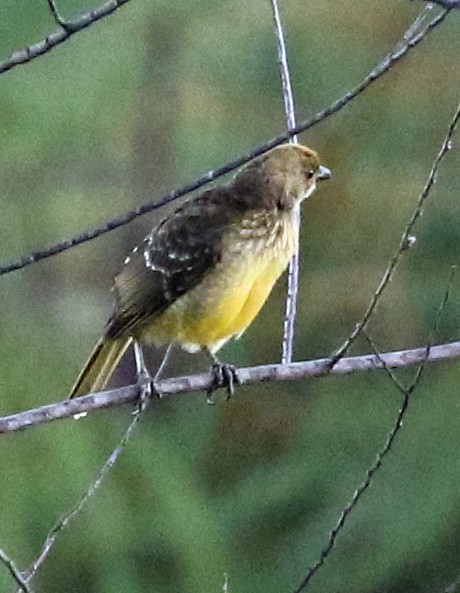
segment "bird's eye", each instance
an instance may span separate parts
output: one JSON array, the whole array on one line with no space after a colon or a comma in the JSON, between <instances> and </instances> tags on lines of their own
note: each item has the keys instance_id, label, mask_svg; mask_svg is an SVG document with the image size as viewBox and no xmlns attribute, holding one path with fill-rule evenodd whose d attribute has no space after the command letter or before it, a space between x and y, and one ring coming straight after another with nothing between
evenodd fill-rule
<instances>
[{"instance_id":1,"label":"bird's eye","mask_svg":"<svg viewBox=\"0 0 460 593\"><path fill-rule=\"evenodd\" d=\"M306 171L306 178L309 179L313 178L314 174L314 171L310 170Z\"/></svg>"}]
</instances>

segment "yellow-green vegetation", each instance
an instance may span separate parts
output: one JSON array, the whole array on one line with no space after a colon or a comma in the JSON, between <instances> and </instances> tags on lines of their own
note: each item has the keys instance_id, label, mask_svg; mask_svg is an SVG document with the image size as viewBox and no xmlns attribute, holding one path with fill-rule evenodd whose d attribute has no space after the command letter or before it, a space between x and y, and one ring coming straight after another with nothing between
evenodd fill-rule
<instances>
[{"instance_id":1,"label":"yellow-green vegetation","mask_svg":"<svg viewBox=\"0 0 460 593\"><path fill-rule=\"evenodd\" d=\"M277 593L294 589L327 541L328 533L386 439L403 398L383 372L239 389L231 402L208 406L202 393L153 404L105 484L60 539L37 578L36 589L48 593L208 593L221 591L227 572L230 593ZM134 1L46 55L0 76L0 258L2 262L92 227L236 157L284 130L285 124L271 12L268 0ZM410 216L458 101L460 39L458 14L453 14L429 38L349 106L299 139L316 148L335 176L303 208L300 299L295 350L296 360L326 356L342 343L364 311ZM444 590L459 572L458 519L460 513L458 436L460 428L459 365L453 362L427 368L393 449L341 535L336 549L308 590L320 593L406 593ZM90 243L0 279L0 411L1 415L59 400L66 396L111 311L111 283L127 252L140 241L161 213L155 213ZM98 412L81 421L62 421L0 438L0 544L21 568L29 565L50 528L87 487L133 417L129 408ZM394 45L424 4L405 0L335 2L286 0L281 3L299 120L321 109L358 83ZM457 134L416 230L417 242L406 256L372 319L369 330L381 351L425 345L453 265L460 260L460 139ZM282 282L243 339L222 349L221 359L241 365L279 361L284 292ZM56 28L44 2L1 1L0 12L0 57L40 39ZM460 278L456 275L436 340L440 342L459 338ZM167 372L201 371L209 365L204 358L176 353ZM96 5L96 1L62 0L59 10L68 17ZM10 574L0 565L0 592L15 589ZM132 368L128 361L118 378L130 383ZM354 354L370 350L364 339L353 347ZM400 374L402 381L411 379L413 371Z\"/></svg>"}]
</instances>

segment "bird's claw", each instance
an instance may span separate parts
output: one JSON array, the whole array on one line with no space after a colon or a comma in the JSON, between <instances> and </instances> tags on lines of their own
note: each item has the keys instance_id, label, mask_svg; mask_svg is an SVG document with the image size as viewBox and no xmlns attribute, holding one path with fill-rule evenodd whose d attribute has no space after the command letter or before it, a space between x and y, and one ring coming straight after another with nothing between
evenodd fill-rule
<instances>
[{"instance_id":1,"label":"bird's claw","mask_svg":"<svg viewBox=\"0 0 460 593\"><path fill-rule=\"evenodd\" d=\"M211 372L213 375L213 382L207 393L207 404L214 404L212 396L215 391L220 388L225 387L227 391L227 402L234 393L235 385L240 385L241 383L236 367L233 365L225 363L214 363L211 368Z\"/></svg>"},{"instance_id":2,"label":"bird's claw","mask_svg":"<svg viewBox=\"0 0 460 593\"><path fill-rule=\"evenodd\" d=\"M138 413L144 411L148 401L152 397L160 397L160 393L156 386L154 378L150 374L147 369L143 369L137 376L137 383L139 388L138 403L137 410L133 413Z\"/></svg>"}]
</instances>

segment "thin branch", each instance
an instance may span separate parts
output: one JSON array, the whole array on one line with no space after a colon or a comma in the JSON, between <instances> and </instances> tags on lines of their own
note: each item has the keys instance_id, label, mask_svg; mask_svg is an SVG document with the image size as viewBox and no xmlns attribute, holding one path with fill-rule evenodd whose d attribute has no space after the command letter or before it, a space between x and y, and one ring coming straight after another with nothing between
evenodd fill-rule
<instances>
[{"instance_id":1,"label":"thin branch","mask_svg":"<svg viewBox=\"0 0 460 593\"><path fill-rule=\"evenodd\" d=\"M365 329L362 332L368 342L391 380L396 386L401 393L405 396L411 396L420 381L423 372L430 355L434 340L438 332L439 324L446 306L449 300L453 282L456 271L456 266L451 266L451 271L443 298L438 308L433 326L429 336L425 350L425 355L417 369L414 377L410 384L406 387L402 385L392 368L387 365L383 355L378 349L374 342Z\"/></svg>"},{"instance_id":2,"label":"thin branch","mask_svg":"<svg viewBox=\"0 0 460 593\"><path fill-rule=\"evenodd\" d=\"M282 347L282 362L286 364L292 362L295 327L299 286L299 253L298 248L290 261L288 275L288 285L286 301ZM291 85L282 25L279 13L277 0L272 0L273 13L278 41L278 60L280 65L286 116L289 128L295 127L295 111ZM432 6L426 6L419 16L415 19L405 33L403 37L397 44L384 61L404 47L419 31ZM297 141L297 137L293 137L291 140ZM300 225L300 212L299 214L299 227Z\"/></svg>"},{"instance_id":3,"label":"thin branch","mask_svg":"<svg viewBox=\"0 0 460 593\"><path fill-rule=\"evenodd\" d=\"M423 31L409 41L398 52L387 57L355 87L334 103L310 118L302 122L287 132L278 136L259 146L248 153L214 170L208 171L205 175L186 185L169 193L158 200L146 203L97 227L66 240L55 244L48 248L29 253L12 262L0 266L0 276L23 268L38 261L58 254L71 248L84 243L130 222L136 218L161 207L170 202L202 187L222 176L236 169L292 137L313 127L322 121L343 109L351 101L361 94L374 82L387 72L406 55L410 50L414 48L432 31L444 21L450 10L445 10L432 20Z\"/></svg>"},{"instance_id":4,"label":"thin branch","mask_svg":"<svg viewBox=\"0 0 460 593\"><path fill-rule=\"evenodd\" d=\"M366 326L382 294L389 284L403 253L414 243L415 239L412 235L415 225L422 213L425 202L429 196L432 188L435 182L438 169L445 155L452 147L452 138L455 132L460 116L460 102L449 125L447 133L442 143L441 148L433 163L432 167L413 213L403 232L399 245L386 270L379 285L372 298L364 315L342 346L337 350L331 358L331 365L333 366L344 355L355 340Z\"/></svg>"},{"instance_id":5,"label":"thin branch","mask_svg":"<svg viewBox=\"0 0 460 593\"><path fill-rule=\"evenodd\" d=\"M273 17L275 26L275 31L277 40L278 62L282 86L284 107L287 126L288 130L296 127L296 121L295 108L291 80L283 28L278 5L278 0L271 0ZM293 134L290 140L294 143L298 142L297 136Z\"/></svg>"},{"instance_id":6,"label":"thin branch","mask_svg":"<svg viewBox=\"0 0 460 593\"><path fill-rule=\"evenodd\" d=\"M89 486L85 492L76 503L57 523L49 532L42 546L42 548L37 558L32 565L27 574L26 581L29 582L36 574L43 563L49 555L58 536L81 511L90 498L93 496L117 461L121 453L128 443L141 417L150 403L150 399L146 398L145 383L141 381L138 388L142 391L134 417L124 434L119 443L112 452L97 474L96 478ZM145 378L146 369L141 345L135 341L134 346L134 350L136 366L136 375L139 381L141 377ZM157 370L152 380L153 386L155 386L158 379L164 369L169 357L171 350L171 345L169 345ZM153 390L148 392L153 396Z\"/></svg>"},{"instance_id":7,"label":"thin branch","mask_svg":"<svg viewBox=\"0 0 460 593\"><path fill-rule=\"evenodd\" d=\"M299 281L299 253L297 248L289 264L286 301L282 345L282 354L281 363L286 364L292 362L293 352L293 345L298 295ZM277 41L278 61L282 86L283 98L287 129L295 128L296 124L295 108L283 28L278 5L278 0L272 0L271 3ZM290 143L298 143L297 134L290 138ZM299 232L300 222L300 208L297 225L297 233Z\"/></svg>"},{"instance_id":8,"label":"thin branch","mask_svg":"<svg viewBox=\"0 0 460 593\"><path fill-rule=\"evenodd\" d=\"M55 0L47 0L48 6L57 24L67 30L68 23L61 16L54 1Z\"/></svg>"},{"instance_id":9,"label":"thin branch","mask_svg":"<svg viewBox=\"0 0 460 593\"><path fill-rule=\"evenodd\" d=\"M437 4L441 6L446 9L460 9L460 0L430 0L430 4L432 2Z\"/></svg>"},{"instance_id":10,"label":"thin branch","mask_svg":"<svg viewBox=\"0 0 460 593\"><path fill-rule=\"evenodd\" d=\"M142 415L146 408L145 404L142 408L139 406L136 411L133 419L124 434L120 442L110 455L99 471L96 478L72 508L72 509L62 516L49 532L43 544L39 554L28 571L25 580L27 584L36 574L39 569L50 553L57 538L70 523L81 511L85 505L98 489L111 469L115 464L123 450L129 441Z\"/></svg>"},{"instance_id":11,"label":"thin branch","mask_svg":"<svg viewBox=\"0 0 460 593\"><path fill-rule=\"evenodd\" d=\"M405 43L418 34L422 29L425 25L435 5L430 2L426 2L424 8L418 16L408 28L400 41L393 49L392 53L396 52L403 47Z\"/></svg>"},{"instance_id":12,"label":"thin branch","mask_svg":"<svg viewBox=\"0 0 460 593\"><path fill-rule=\"evenodd\" d=\"M33 593L27 582L23 577L21 573L16 566L14 562L4 551L0 549L0 561L6 566L13 578L16 582L20 589L19 590L25 593Z\"/></svg>"},{"instance_id":13,"label":"thin branch","mask_svg":"<svg viewBox=\"0 0 460 593\"><path fill-rule=\"evenodd\" d=\"M453 266L449 279L446 290L436 315L435 321L425 348L425 355L410 386L406 388L401 384L386 361L385 356L379 352L370 336L363 330L364 334L374 351L377 359L392 381L403 395L403 400L392 428L388 434L384 445L377 455L373 464L367 469L365 479L355 491L350 501L342 511L335 527L331 530L327 544L321 552L319 559L309 568L305 577L293 593L300 593L307 588L312 579L323 565L335 546L338 536L344 527L348 517L355 509L364 493L369 489L387 454L391 451L396 437L402 426L403 420L408 410L410 398L419 382L424 368L429 357L432 342L437 332L442 315L449 299L455 270Z\"/></svg>"},{"instance_id":14,"label":"thin branch","mask_svg":"<svg viewBox=\"0 0 460 593\"><path fill-rule=\"evenodd\" d=\"M28 572L26 578L21 581L17 581L24 591L30 591L27 584L35 575L48 556L58 536L82 510L84 506L100 486L110 470L115 464L133 432L148 402L143 402L143 407L139 406L133 419L120 442L102 467L94 481L70 511L64 515L50 531L45 540L39 555ZM389 436L386 446L379 455L375 463L367 473L366 480L355 493L350 504L345 508L336 527L331 533L330 541L317 564L309 570L307 577L303 582L305 586L317 571L334 546L338 534L345 522L347 515L351 512L361 496L371 483L373 476L380 466L383 458L390 448L401 423L398 423ZM438 313L435 328L447 301L454 271L444 298ZM12 562L4 553L0 557L11 571L16 570L16 574L22 578ZM388 368L385 358L389 356L376 353L376 360L381 368ZM155 381L158 389L163 395L167 394L164 384L170 381L160 383ZM156 374L157 379L169 353L168 349L161 365ZM340 366L347 362L347 359L342 359L332 372L340 371ZM430 355L429 346L424 349L424 364ZM241 369L239 373L243 383L244 381ZM401 421L403 412L404 405L400 412ZM280 368L285 369L285 365L276 365ZM136 384L135 389L137 395L139 389ZM119 391L105 392L105 395ZM402 353L406 359L408 353ZM404 394L409 398L409 391ZM4 419L0 419L0 427ZM290 366L298 366L298 363ZM266 378L272 378L271 374ZM94 394L95 398L100 394ZM377 368L375 362L373 367Z\"/></svg>"},{"instance_id":15,"label":"thin branch","mask_svg":"<svg viewBox=\"0 0 460 593\"><path fill-rule=\"evenodd\" d=\"M54 2L47 0L54 17L62 29L50 34L38 42L23 49L14 51L7 59L0 63L0 75L8 71L17 66L27 63L36 58L49 52L55 47L68 40L72 36L82 30L89 27L94 23L112 14L130 0L110 0L102 6L82 15L77 19L70 21L66 21L61 18L54 6Z\"/></svg>"},{"instance_id":16,"label":"thin branch","mask_svg":"<svg viewBox=\"0 0 460 593\"><path fill-rule=\"evenodd\" d=\"M456 271L456 267L454 264L451 268L451 272L443 299L438 309L433 327L426 346L426 354L424 359L421 363L416 372L413 380L407 389L410 395L414 391L420 380L426 366L434 340L438 332L439 324L446 306L449 300L453 282Z\"/></svg>"},{"instance_id":17,"label":"thin branch","mask_svg":"<svg viewBox=\"0 0 460 593\"><path fill-rule=\"evenodd\" d=\"M384 370L385 370L389 377L403 395L407 395L407 389L400 381L396 375L393 369L387 365L385 361L382 357L383 355L377 347L375 343L365 329L363 329L363 335L366 339L371 347L374 353L378 358L381 363ZM427 361L426 360L426 355L425 358L423 362Z\"/></svg>"},{"instance_id":18,"label":"thin branch","mask_svg":"<svg viewBox=\"0 0 460 593\"><path fill-rule=\"evenodd\" d=\"M405 230L398 250L387 270L386 281L381 283L376 293L366 314L367 318L360 328L355 337L362 331L373 349L378 363L386 372L403 396L403 401L392 430L388 433L386 443L378 454L374 463L366 472L366 478L355 491L350 501L342 511L338 521L330 533L328 541L316 562L310 566L304 578L293 593L300 593L306 589L313 578L324 564L335 546L338 536L344 527L348 517L354 510L362 496L371 485L375 475L382 465L384 458L391 450L396 437L401 428L404 417L407 411L411 396L419 382L426 364L430 358L433 340L437 332L439 323L448 300L456 268L453 266L447 287L442 301L438 310L433 328L424 351L423 357L412 382L406 389L392 371L393 365L388 364L387 355L380 354L374 343L365 330L366 325L379 296L389 281L400 256L413 242L410 232L416 221L421 214L423 203L428 196L435 179L436 173L443 156L451 147L451 140L460 115L460 104L459 104L440 151L434 162L427 182L418 202L415 212ZM347 349L344 350L334 362L338 364L345 359L339 359ZM349 338L346 343L351 343Z\"/></svg>"},{"instance_id":19,"label":"thin branch","mask_svg":"<svg viewBox=\"0 0 460 593\"><path fill-rule=\"evenodd\" d=\"M242 384L273 381L288 381L304 378L323 377L331 375L342 375L384 368L382 361L390 368L406 368L419 364L425 359L429 362L441 362L460 358L460 341L430 347L429 357L426 358L426 347L393 352L382 354L378 357L374 354L343 358L331 369L330 359L326 358L303 362L297 362L286 365L278 364L258 366L238 369L238 374ZM117 389L95 393L78 398L62 401L0 418L0 434L4 434L84 413L92 412L96 410L135 402L139 394L139 385L131 385ZM200 391L206 393L214 384L214 378L212 374L207 373L160 380L155 385L162 397Z\"/></svg>"},{"instance_id":20,"label":"thin branch","mask_svg":"<svg viewBox=\"0 0 460 593\"><path fill-rule=\"evenodd\" d=\"M300 266L299 259L299 252L298 248L292 257L289 265L287 283L287 289L285 309L282 348L282 356L281 360L284 365L292 362L293 354L293 345L295 329L295 323L297 311L297 306L299 286L299 270Z\"/></svg>"},{"instance_id":21,"label":"thin branch","mask_svg":"<svg viewBox=\"0 0 460 593\"><path fill-rule=\"evenodd\" d=\"M301 593L309 584L311 580L316 574L327 558L334 547L338 536L345 524L348 516L353 510L362 496L372 483L375 474L381 466L385 457L391 449L394 441L402 425L402 421L407 409L409 402L409 395L406 394L393 426L382 449L379 451L373 464L366 472L366 478L355 491L348 505L343 509L335 527L330 531L328 543L321 553L317 562L309 568L307 574L298 587L292 593Z\"/></svg>"}]
</instances>

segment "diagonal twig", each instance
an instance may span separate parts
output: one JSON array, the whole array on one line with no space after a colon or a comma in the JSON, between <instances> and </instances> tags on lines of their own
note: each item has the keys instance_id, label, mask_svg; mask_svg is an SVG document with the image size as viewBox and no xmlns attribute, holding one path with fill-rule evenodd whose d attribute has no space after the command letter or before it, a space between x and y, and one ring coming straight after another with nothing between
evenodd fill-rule
<instances>
[{"instance_id":1,"label":"diagonal twig","mask_svg":"<svg viewBox=\"0 0 460 593\"><path fill-rule=\"evenodd\" d=\"M434 340L438 331L439 325L442 315L450 297L453 282L456 271L456 267L454 264L451 268L451 272L443 299L438 309L433 327L427 343L425 357L418 367L413 380L407 389L411 393L414 391L420 380L426 366Z\"/></svg>"},{"instance_id":2,"label":"diagonal twig","mask_svg":"<svg viewBox=\"0 0 460 593\"><path fill-rule=\"evenodd\" d=\"M447 132L440 149L434 161L423 190L420 194L414 211L407 224L402 235L399 245L388 266L363 316L346 340L334 354L331 358L330 363L332 368L348 350L352 344L366 326L382 294L389 284L402 255L413 243L415 239L412 235L414 227L421 215L425 203L435 182L438 169L444 157L452 147L452 139L456 129L460 115L460 102L449 124Z\"/></svg>"},{"instance_id":3,"label":"diagonal twig","mask_svg":"<svg viewBox=\"0 0 460 593\"><path fill-rule=\"evenodd\" d=\"M279 145L292 137L313 127L322 121L337 113L363 92L374 82L387 72L423 40L426 36L443 22L451 10L447 9L443 11L436 17L416 36L409 41L396 53L386 58L356 86L332 104L312 117L300 123L286 133L279 135L254 149L250 152L233 160L214 170L210 170L206 174L157 200L148 202L99 226L44 249L31 252L11 262L0 266L0 276L23 268L43 259L56 255L76 246L84 243L131 222L136 218L163 206L210 183L220 177L240 167L256 157Z\"/></svg>"},{"instance_id":4,"label":"diagonal twig","mask_svg":"<svg viewBox=\"0 0 460 593\"><path fill-rule=\"evenodd\" d=\"M460 0L431 0L429 1L439 5L446 9L460 9Z\"/></svg>"},{"instance_id":5,"label":"diagonal twig","mask_svg":"<svg viewBox=\"0 0 460 593\"><path fill-rule=\"evenodd\" d=\"M13 560L0 548L0 560L6 567L9 571L18 586L20 591L24 593L33 593L32 590L23 576L16 566Z\"/></svg>"},{"instance_id":6,"label":"diagonal twig","mask_svg":"<svg viewBox=\"0 0 460 593\"><path fill-rule=\"evenodd\" d=\"M456 266L452 265L451 271L443 298L438 308L433 326L429 335L425 349L425 355L418 366L414 377L410 384L406 387L401 383L391 367L385 362L385 355L380 352L374 342L364 328L362 333L370 345L378 359L392 381L403 395L411 395L420 381L424 369L429 359L434 340L437 334L442 315L450 297L453 281L456 271Z\"/></svg>"},{"instance_id":7,"label":"diagonal twig","mask_svg":"<svg viewBox=\"0 0 460 593\"><path fill-rule=\"evenodd\" d=\"M50 531L45 539L40 552L36 559L27 573L26 580L28 582L33 579L36 574L43 563L49 555L59 535L82 510L85 505L101 485L109 472L116 463L122 452L128 443L141 417L146 410L150 400L142 396L134 413L134 417L125 432L120 441L100 469L95 479L89 486L84 493L70 510L64 515L60 519ZM169 345L157 370L153 379L153 387L152 394L158 395L159 393L156 387L157 380L163 371L170 355L171 349ZM145 365L141 346L135 342L136 374L139 380L140 373L145 370Z\"/></svg>"},{"instance_id":8,"label":"diagonal twig","mask_svg":"<svg viewBox=\"0 0 460 593\"><path fill-rule=\"evenodd\" d=\"M449 298L455 271L453 266L445 293L437 312L435 321L426 346L424 358L421 363L411 384L406 388L402 385L384 359L384 355L380 354L373 341L363 329L364 334L374 351L377 358L391 379L403 396L403 400L391 430L388 434L384 445L378 453L374 462L366 471L366 476L364 480L355 491L349 502L342 511L334 528L330 531L328 542L321 552L317 561L311 565L302 581L292 593L300 593L306 589L313 578L324 564L335 546L339 535L346 523L349 516L357 506L361 498L371 485L377 472L381 467L385 458L391 451L397 435L400 431L405 416L408 410L411 396L421 377L422 373L430 354L432 343L438 329L439 323Z\"/></svg>"},{"instance_id":9,"label":"diagonal twig","mask_svg":"<svg viewBox=\"0 0 460 593\"><path fill-rule=\"evenodd\" d=\"M40 552L30 568L27 572L25 579L26 583L33 579L42 565L49 555L55 543L57 538L62 532L81 511L85 505L100 487L108 473L115 464L123 450L128 443L142 415L146 408L142 408L138 407L132 420L125 432L120 442L107 459L99 471L96 478L76 503L66 514L62 516L49 532L44 541Z\"/></svg>"},{"instance_id":10,"label":"diagonal twig","mask_svg":"<svg viewBox=\"0 0 460 593\"><path fill-rule=\"evenodd\" d=\"M46 0L51 13L52 13L54 19L55 19L56 23L67 31L69 24L60 14L54 0Z\"/></svg>"},{"instance_id":11,"label":"diagonal twig","mask_svg":"<svg viewBox=\"0 0 460 593\"><path fill-rule=\"evenodd\" d=\"M110 0L100 7L90 11L71 21L66 21L59 16L54 4L51 0L47 0L50 9L56 21L62 28L58 31L51 33L38 42L20 50L16 50L6 59L0 63L0 75L19 65L25 64L38 57L47 53L57 46L66 41L75 34L96 22L112 14L130 0Z\"/></svg>"},{"instance_id":12,"label":"diagonal twig","mask_svg":"<svg viewBox=\"0 0 460 593\"><path fill-rule=\"evenodd\" d=\"M335 545L338 536L345 524L348 517L372 482L375 474L379 469L383 463L384 459L391 449L394 441L402 425L402 421L407 409L409 401L409 395L406 395L398 412L396 419L384 445L378 453L374 462L371 467L366 470L366 475L365 479L355 491L350 501L342 511L338 520L335 526L330 532L328 542L326 546L321 552L319 559L309 568L304 578L297 588L293 589L293 593L300 593L305 590L313 578L324 563Z\"/></svg>"}]
</instances>

